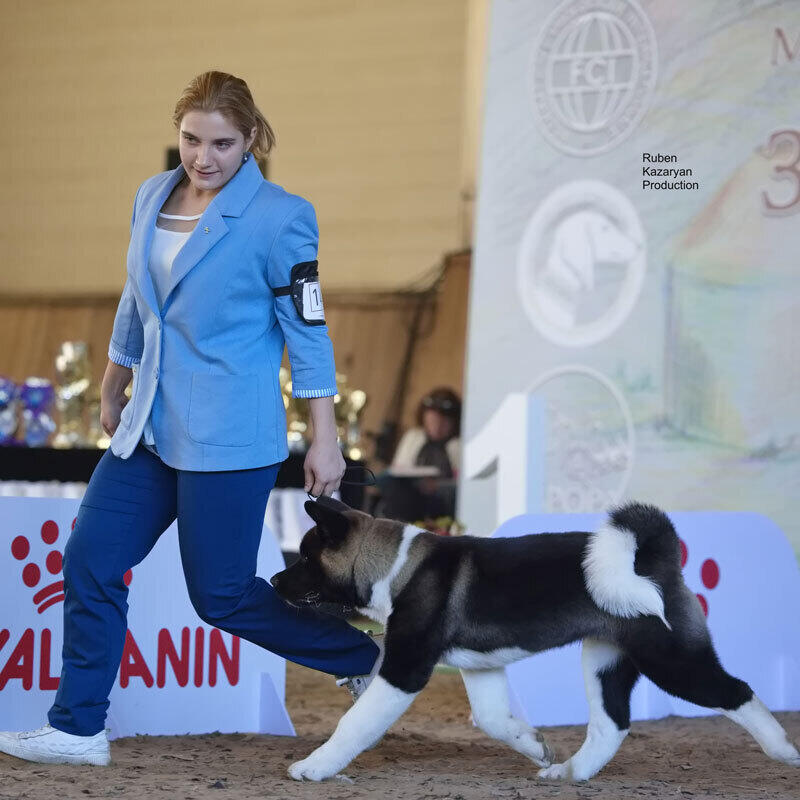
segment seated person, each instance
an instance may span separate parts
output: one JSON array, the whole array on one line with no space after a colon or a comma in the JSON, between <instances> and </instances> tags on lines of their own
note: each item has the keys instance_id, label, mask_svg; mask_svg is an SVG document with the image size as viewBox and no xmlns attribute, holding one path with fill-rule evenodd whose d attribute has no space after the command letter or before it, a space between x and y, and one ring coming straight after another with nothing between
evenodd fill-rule
<instances>
[{"instance_id":1,"label":"seated person","mask_svg":"<svg viewBox=\"0 0 800 800\"><path fill-rule=\"evenodd\" d=\"M460 465L460 441L459 436L461 405L459 396L449 388L436 388L421 400L417 410L417 427L408 430L400 440L390 467L378 482L383 493L375 510L375 514L409 522L445 516L455 517L456 495L456 478Z\"/></svg>"},{"instance_id":2,"label":"seated person","mask_svg":"<svg viewBox=\"0 0 800 800\"><path fill-rule=\"evenodd\" d=\"M392 461L392 471L400 473L402 469L417 466L428 466L438 468L440 477L451 478L457 475L460 464L460 427L461 405L460 399L455 392L448 388L441 387L433 390L420 401L416 413L417 427L408 430L401 438Z\"/></svg>"}]
</instances>

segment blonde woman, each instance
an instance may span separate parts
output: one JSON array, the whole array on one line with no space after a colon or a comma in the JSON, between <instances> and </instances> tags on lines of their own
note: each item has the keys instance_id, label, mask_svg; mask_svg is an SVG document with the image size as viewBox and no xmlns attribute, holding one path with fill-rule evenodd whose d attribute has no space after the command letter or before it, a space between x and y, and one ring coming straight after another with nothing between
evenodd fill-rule
<instances>
[{"instance_id":1,"label":"blonde woman","mask_svg":"<svg viewBox=\"0 0 800 800\"><path fill-rule=\"evenodd\" d=\"M317 225L312 204L264 179L256 161L267 157L276 138L243 79L212 70L193 79L176 104L173 120L178 136L181 165L145 180L135 196L127 261L127 277L114 322L102 392L101 421L112 442L93 473L64 554L65 589L63 663L59 688L45 726L32 732L0 734L0 750L30 761L106 765L111 754L104 727L109 695L120 662L126 630L127 590L122 575L145 558L163 531L177 518L183 571L192 603L202 620L294 661L341 677L369 674L380 651L374 640L339 619L288 607L255 571L266 502L287 452L285 415L277 376L285 344L288 348L295 396L308 398L315 436L305 462L306 490L317 496L337 489L345 466L337 445L332 399L336 391L333 354L324 319L317 274ZM133 378L130 402L122 394Z\"/></svg>"}]
</instances>

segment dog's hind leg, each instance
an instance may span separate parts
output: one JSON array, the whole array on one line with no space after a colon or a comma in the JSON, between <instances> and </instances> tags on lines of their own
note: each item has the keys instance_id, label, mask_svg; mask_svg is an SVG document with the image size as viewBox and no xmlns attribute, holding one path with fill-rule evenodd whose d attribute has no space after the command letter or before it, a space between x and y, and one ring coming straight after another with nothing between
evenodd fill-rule
<instances>
[{"instance_id":1,"label":"dog's hind leg","mask_svg":"<svg viewBox=\"0 0 800 800\"><path fill-rule=\"evenodd\" d=\"M729 718L743 727L750 733L768 756L774 759L796 767L800 767L800 754L797 749L789 740L785 731L759 698L754 693L751 699L734 710L721 709L723 713Z\"/></svg>"},{"instance_id":2,"label":"dog's hind leg","mask_svg":"<svg viewBox=\"0 0 800 800\"><path fill-rule=\"evenodd\" d=\"M717 710L746 729L769 757L787 764L800 767L800 753L789 740L783 728L746 683L728 674L721 665L709 637L691 646L683 646L676 643L673 637L668 637L661 648L651 646L631 649L631 654L641 671L663 690L695 704Z\"/></svg>"},{"instance_id":3,"label":"dog's hind leg","mask_svg":"<svg viewBox=\"0 0 800 800\"><path fill-rule=\"evenodd\" d=\"M587 639L583 642L582 663L589 708L589 718L586 739L579 749L568 761L540 770L539 777L579 780L587 780L601 770L615 754L628 732L630 724L630 695L640 673L623 652L616 645L593 639Z\"/></svg>"},{"instance_id":4,"label":"dog's hind leg","mask_svg":"<svg viewBox=\"0 0 800 800\"><path fill-rule=\"evenodd\" d=\"M475 724L491 737L504 742L514 749L532 760L539 766L548 766L552 761L552 753L540 733L511 714L507 683L505 671L501 669L476 670L460 669L470 703Z\"/></svg>"}]
</instances>

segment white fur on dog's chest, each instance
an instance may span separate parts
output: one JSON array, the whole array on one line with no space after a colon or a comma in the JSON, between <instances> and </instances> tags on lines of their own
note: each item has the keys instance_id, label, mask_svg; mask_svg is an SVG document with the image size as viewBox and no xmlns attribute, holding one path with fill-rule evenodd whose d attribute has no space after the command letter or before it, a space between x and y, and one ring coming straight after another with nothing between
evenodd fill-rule
<instances>
[{"instance_id":1,"label":"white fur on dog's chest","mask_svg":"<svg viewBox=\"0 0 800 800\"><path fill-rule=\"evenodd\" d=\"M408 552L414 539L423 530L411 525L405 525L397 555L387 575L373 584L370 599L368 606L356 609L361 613L381 623L385 624L392 612L391 584L404 566L408 556Z\"/></svg>"}]
</instances>

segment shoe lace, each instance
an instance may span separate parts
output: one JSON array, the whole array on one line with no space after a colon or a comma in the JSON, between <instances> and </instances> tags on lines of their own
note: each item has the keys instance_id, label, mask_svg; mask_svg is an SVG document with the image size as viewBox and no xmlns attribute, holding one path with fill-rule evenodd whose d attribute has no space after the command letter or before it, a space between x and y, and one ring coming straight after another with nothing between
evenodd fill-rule
<instances>
[{"instance_id":1,"label":"shoe lace","mask_svg":"<svg viewBox=\"0 0 800 800\"><path fill-rule=\"evenodd\" d=\"M344 686L348 689L354 701L364 692L372 675L366 675L362 676L349 676L337 679L335 684L340 687ZM367 630L364 632L375 640L383 638L384 634L374 634L372 630ZM382 644L379 645L382 651Z\"/></svg>"},{"instance_id":2,"label":"shoe lace","mask_svg":"<svg viewBox=\"0 0 800 800\"><path fill-rule=\"evenodd\" d=\"M363 691L367 680L361 676L356 676L354 677L345 677L336 680L336 685L346 687L355 701L358 698Z\"/></svg>"},{"instance_id":3,"label":"shoe lace","mask_svg":"<svg viewBox=\"0 0 800 800\"><path fill-rule=\"evenodd\" d=\"M52 726L48 723L34 730L23 732L19 734L19 738L29 738L45 734L53 730Z\"/></svg>"}]
</instances>

